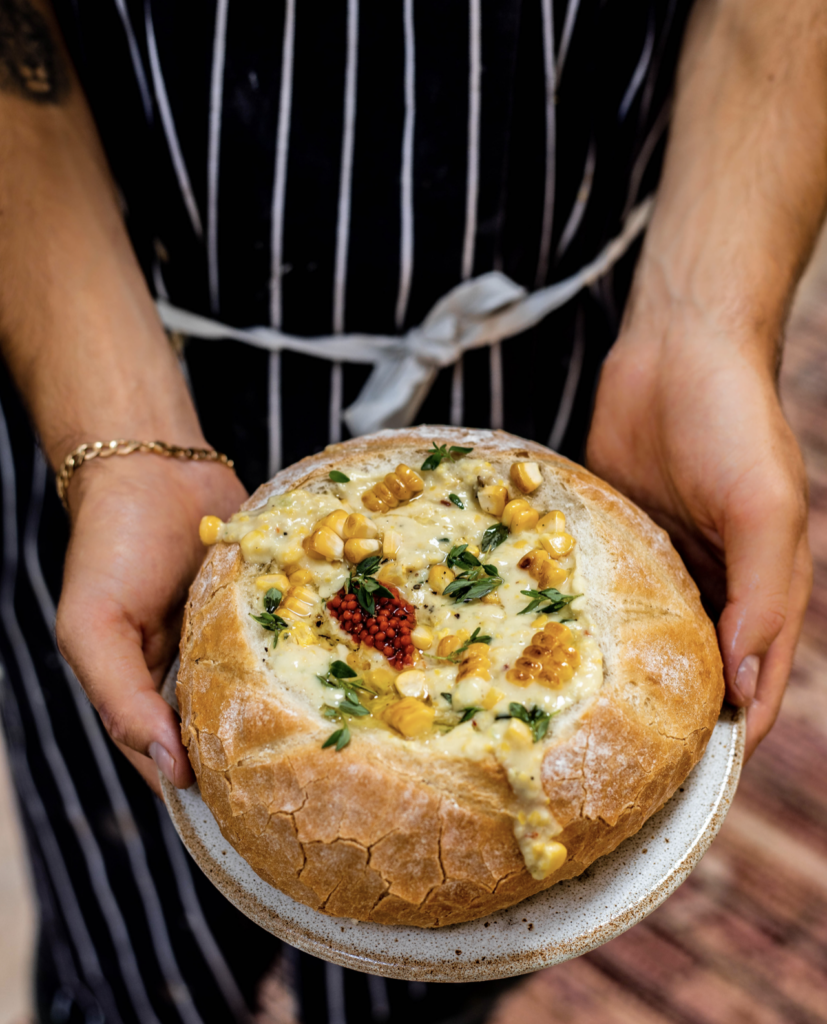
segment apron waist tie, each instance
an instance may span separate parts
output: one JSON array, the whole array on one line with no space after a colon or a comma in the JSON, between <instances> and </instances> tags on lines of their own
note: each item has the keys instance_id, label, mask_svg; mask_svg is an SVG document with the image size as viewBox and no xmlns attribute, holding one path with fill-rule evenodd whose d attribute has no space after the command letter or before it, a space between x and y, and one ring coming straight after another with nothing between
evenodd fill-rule
<instances>
[{"instance_id":1,"label":"apron waist tie","mask_svg":"<svg viewBox=\"0 0 827 1024\"><path fill-rule=\"evenodd\" d=\"M458 284L435 304L422 323L399 336L351 333L307 338L291 335L270 327L237 328L176 307L162 299L156 300L160 317L167 330L207 340L233 339L274 352L289 351L334 361L374 365L373 370L355 401L342 414L352 435L357 436L388 428L411 425L440 368L455 364L466 351L493 344L531 328L609 270L620 259L649 222L654 201L651 195L631 211L619 235L608 243L594 260L566 279L530 293L501 272L493 270Z\"/></svg>"}]
</instances>

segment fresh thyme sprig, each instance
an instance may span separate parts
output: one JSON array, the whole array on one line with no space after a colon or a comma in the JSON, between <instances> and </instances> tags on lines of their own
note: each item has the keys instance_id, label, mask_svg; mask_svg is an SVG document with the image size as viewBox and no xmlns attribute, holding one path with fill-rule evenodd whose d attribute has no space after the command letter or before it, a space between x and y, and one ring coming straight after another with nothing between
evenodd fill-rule
<instances>
[{"instance_id":1,"label":"fresh thyme sprig","mask_svg":"<svg viewBox=\"0 0 827 1024\"><path fill-rule=\"evenodd\" d=\"M373 575L378 569L382 560L378 554L365 559L352 570L349 580L345 583L345 591L354 593L360 606L371 616L376 616L375 596L392 598L393 594L389 589L373 578Z\"/></svg>"},{"instance_id":2,"label":"fresh thyme sprig","mask_svg":"<svg viewBox=\"0 0 827 1024\"><path fill-rule=\"evenodd\" d=\"M454 663L458 662L461 656L472 644L479 643L490 644L492 640L492 636L488 635L479 635L481 627L477 627L468 639L449 655L445 656L434 655L439 660L445 660Z\"/></svg>"},{"instance_id":3,"label":"fresh thyme sprig","mask_svg":"<svg viewBox=\"0 0 827 1024\"><path fill-rule=\"evenodd\" d=\"M525 614L538 609L540 614L553 613L558 612L582 595L578 594L570 595L565 595L554 588L548 588L540 591L527 589L521 591L522 594L532 599L528 605L517 614ZM550 602L544 607L538 608L544 601Z\"/></svg>"},{"instance_id":4,"label":"fresh thyme sprig","mask_svg":"<svg viewBox=\"0 0 827 1024\"><path fill-rule=\"evenodd\" d=\"M375 695L375 691L354 681L358 674L344 662L336 660L331 663L328 673L324 676L316 676L322 684L329 687L344 689L345 699L335 705L326 705L323 713L326 718L343 720L343 726L332 733L322 745L322 749L335 745L336 750L340 751L350 742L351 736L346 716L361 717L368 716L371 712L361 704L358 689Z\"/></svg>"},{"instance_id":5,"label":"fresh thyme sprig","mask_svg":"<svg viewBox=\"0 0 827 1024\"><path fill-rule=\"evenodd\" d=\"M289 629L289 623L274 613L282 598L282 592L276 588L269 588L264 596L264 604L265 610L260 616L250 613L252 618L265 629L274 633L272 648L277 646L281 634Z\"/></svg>"},{"instance_id":6,"label":"fresh thyme sprig","mask_svg":"<svg viewBox=\"0 0 827 1024\"><path fill-rule=\"evenodd\" d=\"M492 592L503 583L498 570L495 566L488 564L484 565L478 564L477 566L461 573L444 589L443 594L454 598L456 603L467 603L481 598Z\"/></svg>"},{"instance_id":7,"label":"fresh thyme sprig","mask_svg":"<svg viewBox=\"0 0 827 1024\"><path fill-rule=\"evenodd\" d=\"M453 445L449 447L445 445L438 446L435 442L432 442L432 450L428 455L421 466L421 470L428 471L437 469L444 460L450 458L453 462L472 451L472 447L464 447Z\"/></svg>"},{"instance_id":8,"label":"fresh thyme sprig","mask_svg":"<svg viewBox=\"0 0 827 1024\"><path fill-rule=\"evenodd\" d=\"M523 705L513 701L509 706L509 715L504 717L512 717L517 718L526 723L531 730L533 741L538 742L546 736L552 715L536 706L530 710Z\"/></svg>"},{"instance_id":9,"label":"fresh thyme sprig","mask_svg":"<svg viewBox=\"0 0 827 1024\"><path fill-rule=\"evenodd\" d=\"M483 534L480 545L481 551L484 553L494 549L501 544L507 539L509 532L508 528L501 523L496 523L487 529Z\"/></svg>"}]
</instances>

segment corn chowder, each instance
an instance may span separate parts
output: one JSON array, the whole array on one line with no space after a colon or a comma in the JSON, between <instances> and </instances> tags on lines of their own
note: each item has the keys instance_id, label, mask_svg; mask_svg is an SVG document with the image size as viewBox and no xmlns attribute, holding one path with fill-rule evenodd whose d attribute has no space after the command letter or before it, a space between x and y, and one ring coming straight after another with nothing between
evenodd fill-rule
<instances>
[{"instance_id":1,"label":"corn chowder","mask_svg":"<svg viewBox=\"0 0 827 1024\"><path fill-rule=\"evenodd\" d=\"M334 469L325 494L299 489L270 498L262 508L236 514L225 523L212 516L201 521L203 543L239 543L245 561L261 568L249 590L250 612L261 631L265 661L282 684L311 702L331 722L333 731L324 743L334 754L349 742L352 729L375 729L452 754L477 759L494 756L503 767L517 799L514 831L530 873L540 879L557 870L566 859L566 848L553 838L562 830L552 816L541 784L542 740L553 731L556 716L596 693L603 682L602 659L589 615L585 582L579 570L576 539L567 532L563 512L534 508L529 497L543 482L537 463L515 463L505 481L489 462L471 457L471 449L435 447L418 471L401 463L392 473L349 477Z\"/></svg>"}]
</instances>

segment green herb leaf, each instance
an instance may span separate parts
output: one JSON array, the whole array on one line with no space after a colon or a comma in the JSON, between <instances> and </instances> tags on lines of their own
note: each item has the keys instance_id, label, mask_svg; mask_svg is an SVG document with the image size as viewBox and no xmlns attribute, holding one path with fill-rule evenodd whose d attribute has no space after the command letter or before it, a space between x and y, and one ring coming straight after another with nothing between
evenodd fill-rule
<instances>
[{"instance_id":1,"label":"green herb leaf","mask_svg":"<svg viewBox=\"0 0 827 1024\"><path fill-rule=\"evenodd\" d=\"M460 568L464 570L475 568L481 564L476 556L467 551L468 544L453 546L448 555L446 564L450 568Z\"/></svg>"},{"instance_id":2,"label":"green herb leaf","mask_svg":"<svg viewBox=\"0 0 827 1024\"><path fill-rule=\"evenodd\" d=\"M328 738L322 745L322 749L335 745L336 751L341 751L350 741L350 732L346 724L345 726L331 734Z\"/></svg>"},{"instance_id":3,"label":"green herb leaf","mask_svg":"<svg viewBox=\"0 0 827 1024\"><path fill-rule=\"evenodd\" d=\"M535 706L530 711L524 706L513 701L509 706L510 717L517 718L529 725L534 743L541 741L546 736L552 715Z\"/></svg>"},{"instance_id":4,"label":"green herb leaf","mask_svg":"<svg viewBox=\"0 0 827 1024\"><path fill-rule=\"evenodd\" d=\"M273 613L276 609L281 601L283 596L282 591L274 587L268 589L264 596L264 605L266 613Z\"/></svg>"},{"instance_id":5,"label":"green herb leaf","mask_svg":"<svg viewBox=\"0 0 827 1024\"><path fill-rule=\"evenodd\" d=\"M341 483L346 483L350 481L350 478L340 471L336 470L332 470L329 474L329 479L334 482Z\"/></svg>"},{"instance_id":6,"label":"green herb leaf","mask_svg":"<svg viewBox=\"0 0 827 1024\"><path fill-rule=\"evenodd\" d=\"M485 553L495 548L504 542L507 538L509 533L508 528L501 523L497 523L488 528L483 534L480 545L481 551Z\"/></svg>"},{"instance_id":7,"label":"green herb leaf","mask_svg":"<svg viewBox=\"0 0 827 1024\"><path fill-rule=\"evenodd\" d=\"M371 616L376 615L375 596L393 597L392 592L376 580L372 578L372 574L377 571L381 563L381 556L375 555L365 559L354 568L345 587L347 593L351 591L356 595L359 606Z\"/></svg>"},{"instance_id":8,"label":"green herb leaf","mask_svg":"<svg viewBox=\"0 0 827 1024\"><path fill-rule=\"evenodd\" d=\"M441 692L441 696L450 704L452 704L452 694L448 692Z\"/></svg>"},{"instance_id":9,"label":"green herb leaf","mask_svg":"<svg viewBox=\"0 0 827 1024\"><path fill-rule=\"evenodd\" d=\"M558 612L581 595L565 595L554 588L548 588L541 591L531 590L522 590L522 594L532 599L524 609L520 610L519 614L525 614L538 609L540 614ZM550 602L544 607L538 607L545 601Z\"/></svg>"},{"instance_id":10,"label":"green herb leaf","mask_svg":"<svg viewBox=\"0 0 827 1024\"><path fill-rule=\"evenodd\" d=\"M492 638L490 635L480 635L480 627L476 627L469 639L449 655L445 656L434 655L439 660L445 660L454 663L458 662L461 656L472 644L479 643L491 644ZM446 696L450 699L450 693Z\"/></svg>"},{"instance_id":11,"label":"green herb leaf","mask_svg":"<svg viewBox=\"0 0 827 1024\"><path fill-rule=\"evenodd\" d=\"M349 666L344 662L340 660L335 660L331 663L330 670L330 674L337 679L352 679L357 677L357 673Z\"/></svg>"},{"instance_id":12,"label":"green herb leaf","mask_svg":"<svg viewBox=\"0 0 827 1024\"><path fill-rule=\"evenodd\" d=\"M472 451L472 447L450 446L444 445L438 446L434 441L432 444L432 450L426 458L421 467L422 470L429 471L437 469L442 462L449 457L454 462L460 457L466 455Z\"/></svg>"},{"instance_id":13,"label":"green herb leaf","mask_svg":"<svg viewBox=\"0 0 827 1024\"><path fill-rule=\"evenodd\" d=\"M265 629L274 633L273 644L273 650L277 646L281 633L289 630L289 623L279 616L275 615L271 611L266 611L260 615L255 615L250 613L251 617Z\"/></svg>"},{"instance_id":14,"label":"green herb leaf","mask_svg":"<svg viewBox=\"0 0 827 1024\"><path fill-rule=\"evenodd\" d=\"M449 493L448 500L460 509L464 510L465 506L461 500L457 495L453 493Z\"/></svg>"},{"instance_id":15,"label":"green herb leaf","mask_svg":"<svg viewBox=\"0 0 827 1024\"><path fill-rule=\"evenodd\" d=\"M357 717L368 716L371 713L357 700L356 704L349 700L342 701L338 706L341 713L351 715Z\"/></svg>"},{"instance_id":16,"label":"green herb leaf","mask_svg":"<svg viewBox=\"0 0 827 1024\"><path fill-rule=\"evenodd\" d=\"M460 720L459 724L463 724L473 718L475 714L483 709L479 707L471 707L466 709Z\"/></svg>"},{"instance_id":17,"label":"green herb leaf","mask_svg":"<svg viewBox=\"0 0 827 1024\"><path fill-rule=\"evenodd\" d=\"M446 596L452 596L457 603L467 603L482 598L497 588L503 581L495 566L486 565L486 566L479 565L474 568L461 573L447 586L443 592Z\"/></svg>"},{"instance_id":18,"label":"green herb leaf","mask_svg":"<svg viewBox=\"0 0 827 1024\"><path fill-rule=\"evenodd\" d=\"M337 708L327 705L326 706L323 712L323 716L328 719L338 719L341 717Z\"/></svg>"}]
</instances>

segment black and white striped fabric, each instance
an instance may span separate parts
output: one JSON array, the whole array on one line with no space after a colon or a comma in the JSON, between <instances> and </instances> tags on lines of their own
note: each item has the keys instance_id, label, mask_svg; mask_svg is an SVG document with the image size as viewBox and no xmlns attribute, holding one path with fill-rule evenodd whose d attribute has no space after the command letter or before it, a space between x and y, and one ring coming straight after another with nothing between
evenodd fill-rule
<instances>
[{"instance_id":1,"label":"black and white striped fabric","mask_svg":"<svg viewBox=\"0 0 827 1024\"><path fill-rule=\"evenodd\" d=\"M669 95L689 0L415 0L345 0L329 5L206 0L196 6L176 0L56 0L55 5L124 199L129 231L152 290L176 305L239 326L269 324L302 336L357 331L394 334L420 322L435 301L462 280L496 268L529 289L564 278L588 261L617 233L627 212L656 185L668 121ZM38 1011L42 1021L123 1024L201 1024L249 1019L263 978L278 958L295 985L304 1022L481 1020L499 986L439 986L387 981L343 970L283 947L235 911L190 862L160 806L112 746L54 644L53 625L68 527L13 385L0 379L0 474L3 560L0 587L3 719L40 908ZM420 421L501 427L581 457L599 365L616 332L634 264L634 253L540 326L442 370L419 414ZM233 341L192 341L182 360L209 441L232 456L249 489L280 467L347 435L340 412L357 395L368 370L294 354L270 355Z\"/></svg>"}]
</instances>

